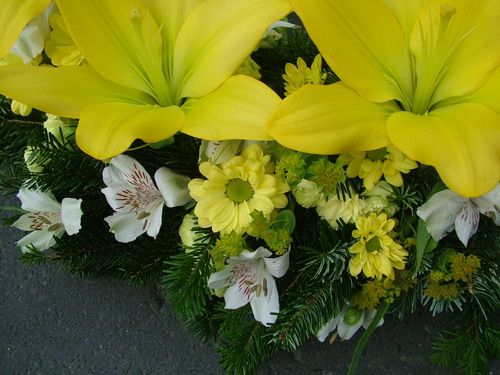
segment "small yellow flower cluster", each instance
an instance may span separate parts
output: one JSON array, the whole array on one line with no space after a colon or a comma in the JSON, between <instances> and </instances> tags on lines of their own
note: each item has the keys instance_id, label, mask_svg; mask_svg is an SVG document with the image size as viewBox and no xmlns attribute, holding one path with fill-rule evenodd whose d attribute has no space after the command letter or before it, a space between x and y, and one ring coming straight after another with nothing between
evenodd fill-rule
<instances>
[{"instance_id":1,"label":"small yellow flower cluster","mask_svg":"<svg viewBox=\"0 0 500 375\"><path fill-rule=\"evenodd\" d=\"M285 74L283 76L285 88L285 96L289 95L301 87L310 84L324 84L327 74L322 72L322 57L318 54L315 58L310 68L308 68L304 60L300 57L297 60L297 65L287 63L285 67Z\"/></svg>"},{"instance_id":2,"label":"small yellow flower cluster","mask_svg":"<svg viewBox=\"0 0 500 375\"><path fill-rule=\"evenodd\" d=\"M377 308L382 299L392 304L396 298L399 297L402 292L406 292L415 286L416 281L412 276L411 272L407 270L395 271L395 278L391 279L387 278L383 280L376 279L372 280L369 280L361 285L361 290L354 295L351 300L351 304L361 309L367 309L372 310Z\"/></svg>"},{"instance_id":3,"label":"small yellow flower cluster","mask_svg":"<svg viewBox=\"0 0 500 375\"><path fill-rule=\"evenodd\" d=\"M428 277L428 285L425 291L426 295L434 299L449 300L456 298L461 288L460 282L464 282L468 284L470 290L472 290L472 276L480 267L480 259L473 255L466 256L462 253L454 253L450 255L446 255L446 260L449 265L449 270L444 271L442 270L432 271Z\"/></svg>"},{"instance_id":4,"label":"small yellow flower cluster","mask_svg":"<svg viewBox=\"0 0 500 375\"><path fill-rule=\"evenodd\" d=\"M346 173L349 178L353 178L357 177L361 178L366 189L371 190L380 180L382 176L390 184L394 186L403 186L402 173L408 173L413 169L417 168L417 163L406 156L394 146L391 145L384 148L372 151L362 152L355 152L339 155L339 161L344 164L348 165Z\"/></svg>"},{"instance_id":5,"label":"small yellow flower cluster","mask_svg":"<svg viewBox=\"0 0 500 375\"><path fill-rule=\"evenodd\" d=\"M217 270L221 270L224 266L226 259L230 257L237 256L244 250L244 238L240 235L233 232L222 236L217 240L215 245L210 252L215 264Z\"/></svg>"},{"instance_id":6,"label":"small yellow flower cluster","mask_svg":"<svg viewBox=\"0 0 500 375\"><path fill-rule=\"evenodd\" d=\"M351 258L349 266L351 275L357 276L362 272L367 277L381 279L383 275L394 280L394 268L401 270L404 269L408 252L399 244L394 241L390 234L395 225L395 219L388 219L385 213L378 215L372 213L367 217L361 216L356 221L356 230L352 232L353 237L360 239L356 243L349 248L349 252L355 256Z\"/></svg>"},{"instance_id":7,"label":"small yellow flower cluster","mask_svg":"<svg viewBox=\"0 0 500 375\"><path fill-rule=\"evenodd\" d=\"M278 255L282 255L287 252L292 241L290 234L286 229L280 228L273 228L273 222L274 218L270 219L265 217L261 211L256 211L251 214L253 220L247 232L254 237L259 238L264 240L271 251Z\"/></svg>"},{"instance_id":8,"label":"small yellow flower cluster","mask_svg":"<svg viewBox=\"0 0 500 375\"><path fill-rule=\"evenodd\" d=\"M266 174L266 167L270 160L270 155L264 155L262 148L256 143L243 150L241 155L235 156L220 165L216 165L209 162L202 162L199 167L201 174L207 179L193 179L188 185L191 196L198 202L193 213L198 217L199 226L203 228L211 227L213 232L229 233L233 231L240 234L247 230L252 220L251 214L255 211L261 211L267 218L277 208L284 208L288 202L285 193L289 191L289 186L274 175Z\"/></svg>"}]
</instances>

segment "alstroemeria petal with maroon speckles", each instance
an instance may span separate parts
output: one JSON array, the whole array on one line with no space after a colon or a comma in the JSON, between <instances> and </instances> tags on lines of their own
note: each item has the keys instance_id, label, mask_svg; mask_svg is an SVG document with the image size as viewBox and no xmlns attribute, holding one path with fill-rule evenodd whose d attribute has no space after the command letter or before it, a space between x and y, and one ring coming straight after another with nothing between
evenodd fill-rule
<instances>
[{"instance_id":1,"label":"alstroemeria petal with maroon speckles","mask_svg":"<svg viewBox=\"0 0 500 375\"><path fill-rule=\"evenodd\" d=\"M59 238L65 233L72 235L78 233L81 227L81 218L82 212L80 208L81 203L81 199L64 198L62 204L57 201L51 192L44 192L37 190L30 190L25 188L21 188L17 196L21 201L23 209L28 212L20 217L13 225L16 228L31 232L16 243L23 252L29 252L33 247L40 251L45 250L55 244L55 237Z\"/></svg>"},{"instance_id":2,"label":"alstroemeria petal with maroon speckles","mask_svg":"<svg viewBox=\"0 0 500 375\"><path fill-rule=\"evenodd\" d=\"M256 251L250 252L245 250L239 256L231 257L228 261L227 266L222 270L211 275L208 281L209 288L217 289L228 287L224 293L225 303L225 308L230 309L236 309L245 305L250 302L254 318L258 321L267 326L275 322L279 311L279 296L277 287L273 275L280 277L284 275L289 265L289 252L277 258L268 258L273 254L268 250L260 246Z\"/></svg>"},{"instance_id":3,"label":"alstroemeria petal with maroon speckles","mask_svg":"<svg viewBox=\"0 0 500 375\"><path fill-rule=\"evenodd\" d=\"M126 155L119 155L111 159L109 166L103 170L103 179L107 187L101 190L115 213L105 218L110 227L111 232L115 234L115 240L126 243L133 241L139 236L146 232L149 236L156 238L160 230L162 219L163 206L173 207L183 205L190 199L187 187L190 178L178 174L164 167L157 170L155 174L155 179L160 189L156 187L155 183L149 174L139 162Z\"/></svg>"}]
</instances>

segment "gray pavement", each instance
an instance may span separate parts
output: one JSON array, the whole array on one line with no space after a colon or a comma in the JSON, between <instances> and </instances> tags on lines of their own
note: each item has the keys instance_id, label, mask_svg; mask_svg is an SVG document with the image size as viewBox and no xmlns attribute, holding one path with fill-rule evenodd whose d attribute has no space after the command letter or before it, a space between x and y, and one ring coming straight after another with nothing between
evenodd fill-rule
<instances>
[{"instance_id":1,"label":"gray pavement","mask_svg":"<svg viewBox=\"0 0 500 375\"><path fill-rule=\"evenodd\" d=\"M23 374L168 374L223 374L218 365L218 356L212 343L203 344L193 337L167 306L158 307L153 289L134 287L115 280L107 279L85 280L64 272L55 263L31 268L20 263L14 243L23 233L11 228L0 227L0 375ZM447 316L432 321L427 313L419 312L412 319L402 323L389 316L383 327L374 333L359 369L359 375L442 374L455 374L456 371L440 371L428 362L431 341L440 329L447 326ZM345 374L355 342L337 342L333 345L320 343L313 340L294 353L280 353L264 365L258 375L283 374Z\"/></svg>"}]
</instances>

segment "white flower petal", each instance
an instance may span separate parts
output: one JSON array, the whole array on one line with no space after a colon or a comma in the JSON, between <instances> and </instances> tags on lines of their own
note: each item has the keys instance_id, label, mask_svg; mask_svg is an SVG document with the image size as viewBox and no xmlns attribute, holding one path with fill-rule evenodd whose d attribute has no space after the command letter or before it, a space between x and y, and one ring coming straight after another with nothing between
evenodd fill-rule
<instances>
[{"instance_id":1,"label":"white flower petal","mask_svg":"<svg viewBox=\"0 0 500 375\"><path fill-rule=\"evenodd\" d=\"M424 221L429 232L435 241L438 241L445 236L445 232L450 232L453 228L455 219L462 207L467 201L467 199L460 196L450 190L444 190L435 194L423 205L417 209L417 215Z\"/></svg>"},{"instance_id":2,"label":"white flower petal","mask_svg":"<svg viewBox=\"0 0 500 375\"><path fill-rule=\"evenodd\" d=\"M167 207L175 207L184 205L191 200L188 187L188 183L190 182L190 178L186 176L176 173L166 167L162 167L156 171L154 178L159 190L161 193Z\"/></svg>"},{"instance_id":3,"label":"white flower petal","mask_svg":"<svg viewBox=\"0 0 500 375\"><path fill-rule=\"evenodd\" d=\"M111 159L110 164L107 168L111 168L111 171L106 172L106 176L103 175L103 179L109 179L107 185L115 187L120 186L130 186L139 187L145 189L156 189L152 179L149 174L141 164L131 157L121 154Z\"/></svg>"},{"instance_id":4,"label":"white flower petal","mask_svg":"<svg viewBox=\"0 0 500 375\"><path fill-rule=\"evenodd\" d=\"M333 318L325 325L320 329L316 335L318 339L320 342L324 342L325 340L329 335L329 334L335 330L337 326L339 321L340 315L337 315L339 316Z\"/></svg>"},{"instance_id":5,"label":"white flower petal","mask_svg":"<svg viewBox=\"0 0 500 375\"><path fill-rule=\"evenodd\" d=\"M232 268L230 267L225 267L224 269L218 272L213 273L209 278L208 281L208 287L212 289L221 289L231 285L235 283L233 282L229 282Z\"/></svg>"},{"instance_id":6,"label":"white flower petal","mask_svg":"<svg viewBox=\"0 0 500 375\"><path fill-rule=\"evenodd\" d=\"M61 206L61 219L67 234L71 235L75 234L79 232L81 228L81 220L82 212L81 207L82 199L67 198L63 198Z\"/></svg>"},{"instance_id":7,"label":"white flower petal","mask_svg":"<svg viewBox=\"0 0 500 375\"><path fill-rule=\"evenodd\" d=\"M469 240L472 236L477 230L479 225L480 215L479 210L475 204L469 200L463 205L463 206L459 213L456 217L455 222L455 230L458 237L463 244L467 246Z\"/></svg>"},{"instance_id":8,"label":"white flower petal","mask_svg":"<svg viewBox=\"0 0 500 375\"><path fill-rule=\"evenodd\" d=\"M33 230L32 226L34 222L32 214L28 213L23 215L16 221L12 224L12 226L25 231L31 231Z\"/></svg>"},{"instance_id":9,"label":"white flower petal","mask_svg":"<svg viewBox=\"0 0 500 375\"><path fill-rule=\"evenodd\" d=\"M275 277L280 278L285 275L289 267L289 250L283 255L276 258L263 258L266 265L268 271Z\"/></svg>"},{"instance_id":10,"label":"white flower petal","mask_svg":"<svg viewBox=\"0 0 500 375\"><path fill-rule=\"evenodd\" d=\"M23 30L19 36L11 51L22 59L24 64L30 63L35 57L41 53L44 48L45 42L48 38L50 33L49 18L54 8L54 3L51 3L44 12L30 21Z\"/></svg>"},{"instance_id":11,"label":"white flower petal","mask_svg":"<svg viewBox=\"0 0 500 375\"><path fill-rule=\"evenodd\" d=\"M236 309L241 307L245 305L250 301L253 296L253 294L249 292L250 287L246 285L240 285L240 283L236 283L227 289L224 294L225 304L225 309Z\"/></svg>"},{"instance_id":12,"label":"white flower petal","mask_svg":"<svg viewBox=\"0 0 500 375\"><path fill-rule=\"evenodd\" d=\"M476 198L472 198L472 200L478 207L480 212L485 215L490 216L494 221L496 225L500 225L500 183L493 190L486 194L480 197Z\"/></svg>"},{"instance_id":13,"label":"white flower petal","mask_svg":"<svg viewBox=\"0 0 500 375\"><path fill-rule=\"evenodd\" d=\"M227 263L235 263L243 261L257 260L257 259L271 256L273 254L269 250L263 247L260 247L256 250L251 252L246 250L243 251L239 256L230 258Z\"/></svg>"},{"instance_id":14,"label":"white flower petal","mask_svg":"<svg viewBox=\"0 0 500 375\"><path fill-rule=\"evenodd\" d=\"M109 216L104 219L110 227L110 231L115 234L115 239L119 242L126 243L134 241L136 238L145 232L142 222L136 219L136 215L133 213L115 213L111 216Z\"/></svg>"},{"instance_id":15,"label":"white flower petal","mask_svg":"<svg viewBox=\"0 0 500 375\"><path fill-rule=\"evenodd\" d=\"M254 295L250 302L254 318L266 326L268 326L275 323L277 319L277 314L280 310L278 289L274 280L270 274L267 274L258 281L261 286L260 293Z\"/></svg>"},{"instance_id":16,"label":"white flower petal","mask_svg":"<svg viewBox=\"0 0 500 375\"><path fill-rule=\"evenodd\" d=\"M34 231L25 236L18 241L17 244L21 249L22 252L25 253L30 252L29 247L34 246L37 250L42 251L46 250L52 246L56 243L54 237L56 233L52 231L44 230L39 231Z\"/></svg>"},{"instance_id":17,"label":"white flower petal","mask_svg":"<svg viewBox=\"0 0 500 375\"><path fill-rule=\"evenodd\" d=\"M342 315L342 316L338 323L337 330L339 337L344 340L349 340L359 329L362 326L363 320L361 317L358 321L358 322L353 325L347 324L344 320L344 315Z\"/></svg>"},{"instance_id":18,"label":"white flower petal","mask_svg":"<svg viewBox=\"0 0 500 375\"><path fill-rule=\"evenodd\" d=\"M161 204L157 204L150 212L150 216L147 217L145 226L148 235L154 238L156 238L160 230L162 222L163 203L161 201Z\"/></svg>"},{"instance_id":19,"label":"white flower petal","mask_svg":"<svg viewBox=\"0 0 500 375\"><path fill-rule=\"evenodd\" d=\"M238 140L228 140L226 141L207 141L207 142L204 148L204 152L209 161L214 164L221 164L227 161L238 153L240 146L242 141Z\"/></svg>"},{"instance_id":20,"label":"white flower petal","mask_svg":"<svg viewBox=\"0 0 500 375\"><path fill-rule=\"evenodd\" d=\"M61 207L60 203L56 201L54 195L50 192L42 192L38 190L30 190L25 188L21 188L16 196L20 199L22 209L31 212L53 212L60 211Z\"/></svg>"}]
</instances>

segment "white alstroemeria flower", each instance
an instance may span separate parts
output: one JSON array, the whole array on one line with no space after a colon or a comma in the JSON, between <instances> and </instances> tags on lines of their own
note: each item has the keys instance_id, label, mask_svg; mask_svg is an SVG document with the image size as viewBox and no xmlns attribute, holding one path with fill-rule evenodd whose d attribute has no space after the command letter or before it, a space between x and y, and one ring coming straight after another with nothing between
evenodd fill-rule
<instances>
[{"instance_id":1,"label":"white alstroemeria flower","mask_svg":"<svg viewBox=\"0 0 500 375\"><path fill-rule=\"evenodd\" d=\"M213 164L221 164L232 158L233 156L237 155L240 150L240 147L243 141L239 140L213 141L202 140L200 148L200 153L199 157L200 161L209 161Z\"/></svg>"},{"instance_id":2,"label":"white alstroemeria flower","mask_svg":"<svg viewBox=\"0 0 500 375\"><path fill-rule=\"evenodd\" d=\"M372 322L378 310L361 310L347 304L342 311L337 316L333 318L316 334L319 341L324 342L327 336L336 329L339 337L343 340L349 340L359 329L362 325L366 330ZM378 324L377 327L381 326L384 322L383 317Z\"/></svg>"},{"instance_id":3,"label":"white alstroemeria flower","mask_svg":"<svg viewBox=\"0 0 500 375\"><path fill-rule=\"evenodd\" d=\"M24 64L28 64L44 50L45 43L49 36L50 32L49 18L55 8L54 2L51 3L42 14L32 19L25 27L19 36L11 50L12 53L18 56L22 59Z\"/></svg>"},{"instance_id":4,"label":"white alstroemeria flower","mask_svg":"<svg viewBox=\"0 0 500 375\"><path fill-rule=\"evenodd\" d=\"M280 20L270 25L264 34L262 39L259 44L258 48L273 48L276 44L276 42L282 38L282 34L275 29L282 28L286 28L295 29L300 28L300 26L289 22Z\"/></svg>"},{"instance_id":5,"label":"white alstroemeria flower","mask_svg":"<svg viewBox=\"0 0 500 375\"><path fill-rule=\"evenodd\" d=\"M57 201L51 192L45 192L29 190L25 188L21 188L17 196L21 200L21 204L22 209L29 212L20 217L13 225L15 227L19 229L31 232L16 243L23 253L31 251L30 247L34 247L40 251L46 250L56 243L54 237L59 238L65 233L72 235L78 233L81 227L81 220L82 212L80 207L82 199L64 198L61 204Z\"/></svg>"},{"instance_id":6,"label":"white alstroemeria flower","mask_svg":"<svg viewBox=\"0 0 500 375\"><path fill-rule=\"evenodd\" d=\"M254 317L258 321L267 326L275 322L280 309L279 304L279 296L278 291L274 277L280 278L285 274L289 266L289 252L277 258L270 258L272 252L260 246L256 251L250 252L245 250L238 256L229 258L224 269L211 275L208 281L208 286L213 289L220 289L228 286L224 294L225 304L225 309L236 309L250 303Z\"/></svg>"},{"instance_id":7,"label":"white alstroemeria flower","mask_svg":"<svg viewBox=\"0 0 500 375\"><path fill-rule=\"evenodd\" d=\"M144 167L131 157L124 155L119 155L111 159L108 167L103 169L103 180L107 187L102 190L109 204L116 212L112 215L105 218L110 227L110 231L115 234L116 241L125 243L133 241L144 232L155 239L158 234L161 226L163 206L172 207L181 206L185 204L191 199L187 187L190 180L189 177L178 174L165 167L158 169L154 176L157 187Z\"/></svg>"},{"instance_id":8,"label":"white alstroemeria flower","mask_svg":"<svg viewBox=\"0 0 500 375\"><path fill-rule=\"evenodd\" d=\"M417 215L424 221L429 232L435 241L438 241L454 228L457 236L466 247L469 240L478 229L479 221L479 215L483 214L492 218L496 225L500 225L500 184L498 184L495 189L480 197L474 198L465 198L448 189L439 192L433 195L425 204L418 208Z\"/></svg>"}]
</instances>

